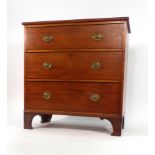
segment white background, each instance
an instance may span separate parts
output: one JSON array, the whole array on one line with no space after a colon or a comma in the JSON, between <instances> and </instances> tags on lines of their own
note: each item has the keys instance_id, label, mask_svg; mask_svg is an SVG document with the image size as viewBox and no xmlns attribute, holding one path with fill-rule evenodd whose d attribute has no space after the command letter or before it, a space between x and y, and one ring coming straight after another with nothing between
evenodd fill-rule
<instances>
[{"instance_id":1,"label":"white background","mask_svg":"<svg viewBox=\"0 0 155 155\"><path fill-rule=\"evenodd\" d=\"M13 0L15 1L8 0L8 119L9 129L8 154L11 155L20 155L36 153L41 154L45 151L47 155L52 153L55 154L83 154L101 154L105 153L109 154L116 153L122 154L133 153L131 148L136 149L135 145L142 140L141 138L147 135L147 27L147 0L77 0L79 1L71 0L43 0L45 1L37 0ZM107 121L103 122L95 118L92 119L88 118L56 116L52 119L53 123L49 125L45 125L46 127L39 128L40 126L38 116L34 120L34 124L37 128L32 131L26 131L22 129L23 121L23 37L23 29L21 22L26 21L49 20L74 19L83 18L93 18L116 17L120 16L130 16L131 33L129 36L129 49L128 56L127 79L126 110L126 127L121 138L110 137L106 127L109 129L110 125ZM141 144L145 146L145 142Z\"/></svg>"}]
</instances>

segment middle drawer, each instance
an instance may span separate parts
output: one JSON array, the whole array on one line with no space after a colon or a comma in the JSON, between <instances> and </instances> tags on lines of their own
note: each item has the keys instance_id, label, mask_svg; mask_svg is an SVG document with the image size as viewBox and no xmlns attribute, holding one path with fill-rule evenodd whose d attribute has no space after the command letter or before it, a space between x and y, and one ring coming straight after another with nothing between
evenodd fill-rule
<instances>
[{"instance_id":1,"label":"middle drawer","mask_svg":"<svg viewBox=\"0 0 155 155\"><path fill-rule=\"evenodd\" d=\"M63 80L121 80L122 62L122 52L66 52L62 53L26 53L26 78L48 79Z\"/></svg>"}]
</instances>

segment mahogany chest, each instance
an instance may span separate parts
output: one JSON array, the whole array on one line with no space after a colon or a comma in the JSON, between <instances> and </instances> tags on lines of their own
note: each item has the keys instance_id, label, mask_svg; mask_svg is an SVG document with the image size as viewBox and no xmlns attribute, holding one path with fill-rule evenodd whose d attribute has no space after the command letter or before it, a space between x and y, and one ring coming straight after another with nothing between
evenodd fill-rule
<instances>
[{"instance_id":1,"label":"mahogany chest","mask_svg":"<svg viewBox=\"0 0 155 155\"><path fill-rule=\"evenodd\" d=\"M117 18L82 19L78 20L48 21L38 22L24 22L25 43L24 48L24 75L24 129L32 129L32 118L37 115L41 116L41 123L50 122L53 114L58 114L80 116L98 117L101 119L106 119L111 122L113 129L112 135L120 137L122 128L124 128L124 107L125 85L125 78L127 53L128 35L130 32L129 17L119 17Z\"/></svg>"}]
</instances>

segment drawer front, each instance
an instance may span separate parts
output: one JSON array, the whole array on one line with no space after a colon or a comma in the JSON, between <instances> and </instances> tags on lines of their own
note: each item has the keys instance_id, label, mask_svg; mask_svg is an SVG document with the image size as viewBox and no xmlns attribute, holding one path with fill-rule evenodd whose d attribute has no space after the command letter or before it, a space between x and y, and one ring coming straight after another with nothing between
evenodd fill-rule
<instances>
[{"instance_id":1,"label":"drawer front","mask_svg":"<svg viewBox=\"0 0 155 155\"><path fill-rule=\"evenodd\" d=\"M75 49L92 48L99 49L103 48L112 49L110 48L120 49L122 48L123 38L124 25L122 24L108 24L106 25L94 25L74 26L66 26L48 27L28 28L25 29L26 39L26 49L55 49L64 49L68 48Z\"/></svg>"},{"instance_id":2,"label":"drawer front","mask_svg":"<svg viewBox=\"0 0 155 155\"><path fill-rule=\"evenodd\" d=\"M62 111L83 112L102 113L111 114L119 114L120 112L120 92L121 88L119 83L109 84L111 83L90 83L62 82L27 82L26 85L26 94L25 96L26 100L25 109L28 110L45 110Z\"/></svg>"},{"instance_id":3,"label":"drawer front","mask_svg":"<svg viewBox=\"0 0 155 155\"><path fill-rule=\"evenodd\" d=\"M65 80L121 80L122 60L122 53L120 52L66 52L62 53L45 53L47 54L39 53L26 53L26 78L50 79Z\"/></svg>"}]
</instances>

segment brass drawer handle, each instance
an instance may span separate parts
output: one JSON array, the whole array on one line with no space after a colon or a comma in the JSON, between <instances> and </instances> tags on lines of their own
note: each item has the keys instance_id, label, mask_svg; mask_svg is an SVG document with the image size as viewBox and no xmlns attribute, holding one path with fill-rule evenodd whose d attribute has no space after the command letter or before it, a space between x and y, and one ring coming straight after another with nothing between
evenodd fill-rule
<instances>
[{"instance_id":1,"label":"brass drawer handle","mask_svg":"<svg viewBox=\"0 0 155 155\"><path fill-rule=\"evenodd\" d=\"M45 62L42 64L44 69L48 69L48 70L52 68L53 66L51 63Z\"/></svg>"},{"instance_id":2,"label":"brass drawer handle","mask_svg":"<svg viewBox=\"0 0 155 155\"><path fill-rule=\"evenodd\" d=\"M92 39L96 41L102 40L103 38L104 37L100 34L95 34L91 36Z\"/></svg>"},{"instance_id":3,"label":"brass drawer handle","mask_svg":"<svg viewBox=\"0 0 155 155\"><path fill-rule=\"evenodd\" d=\"M91 65L91 69L96 70L97 70L101 68L101 63L99 62L93 62Z\"/></svg>"},{"instance_id":4,"label":"brass drawer handle","mask_svg":"<svg viewBox=\"0 0 155 155\"><path fill-rule=\"evenodd\" d=\"M43 99L48 100L52 98L52 94L49 92L43 92L42 97Z\"/></svg>"},{"instance_id":5,"label":"brass drawer handle","mask_svg":"<svg viewBox=\"0 0 155 155\"><path fill-rule=\"evenodd\" d=\"M96 93L94 93L90 95L90 100L94 102L99 101L101 97Z\"/></svg>"},{"instance_id":6,"label":"brass drawer handle","mask_svg":"<svg viewBox=\"0 0 155 155\"><path fill-rule=\"evenodd\" d=\"M43 36L43 41L48 42L52 41L53 40L53 36L51 35L47 35Z\"/></svg>"}]
</instances>

